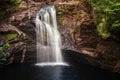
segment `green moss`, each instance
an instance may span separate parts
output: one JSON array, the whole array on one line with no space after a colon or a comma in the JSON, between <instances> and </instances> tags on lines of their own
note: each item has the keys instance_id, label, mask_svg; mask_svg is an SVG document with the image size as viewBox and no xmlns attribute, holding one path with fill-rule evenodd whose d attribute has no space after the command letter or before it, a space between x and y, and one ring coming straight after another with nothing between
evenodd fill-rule
<instances>
[{"instance_id":1,"label":"green moss","mask_svg":"<svg viewBox=\"0 0 120 80\"><path fill-rule=\"evenodd\" d=\"M14 39L19 35L17 34L0 34L0 36L2 36L8 39L9 40Z\"/></svg>"},{"instance_id":2,"label":"green moss","mask_svg":"<svg viewBox=\"0 0 120 80\"><path fill-rule=\"evenodd\" d=\"M10 47L10 46L9 42L7 42L1 47L0 48L0 64L2 64L8 59L6 58L10 56L10 53L9 52L5 52L6 49Z\"/></svg>"},{"instance_id":3,"label":"green moss","mask_svg":"<svg viewBox=\"0 0 120 80\"><path fill-rule=\"evenodd\" d=\"M57 14L60 14L58 15L65 13L69 11L63 8L58 8L57 10Z\"/></svg>"},{"instance_id":4,"label":"green moss","mask_svg":"<svg viewBox=\"0 0 120 80\"><path fill-rule=\"evenodd\" d=\"M59 21L61 25L65 25L66 23L65 19L61 18L60 17Z\"/></svg>"},{"instance_id":5,"label":"green moss","mask_svg":"<svg viewBox=\"0 0 120 80\"><path fill-rule=\"evenodd\" d=\"M11 2L16 3L20 3L22 1L20 0L10 0Z\"/></svg>"},{"instance_id":6,"label":"green moss","mask_svg":"<svg viewBox=\"0 0 120 80\"><path fill-rule=\"evenodd\" d=\"M8 9L12 11L13 11L18 9L19 7L19 3L20 5L21 0L10 0L11 4L12 2L11 8Z\"/></svg>"}]
</instances>

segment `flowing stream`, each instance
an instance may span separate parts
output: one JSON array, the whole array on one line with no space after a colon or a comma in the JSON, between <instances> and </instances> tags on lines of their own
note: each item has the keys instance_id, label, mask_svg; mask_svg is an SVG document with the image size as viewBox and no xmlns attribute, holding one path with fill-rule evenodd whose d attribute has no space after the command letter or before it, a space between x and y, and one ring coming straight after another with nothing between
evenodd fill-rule
<instances>
[{"instance_id":1,"label":"flowing stream","mask_svg":"<svg viewBox=\"0 0 120 80\"><path fill-rule=\"evenodd\" d=\"M36 38L37 42L36 40L37 48L37 65L63 65L63 63L64 65L62 56L61 51L61 39L60 34L57 28L56 12L56 10L54 6L52 5L44 5L39 11L36 16L35 22L36 24Z\"/></svg>"}]
</instances>

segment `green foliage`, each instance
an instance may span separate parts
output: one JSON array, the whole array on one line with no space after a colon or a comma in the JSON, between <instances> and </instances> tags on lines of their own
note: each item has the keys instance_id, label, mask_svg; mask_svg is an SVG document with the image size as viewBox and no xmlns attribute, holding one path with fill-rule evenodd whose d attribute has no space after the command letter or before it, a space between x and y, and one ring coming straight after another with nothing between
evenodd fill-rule
<instances>
[{"instance_id":1,"label":"green foliage","mask_svg":"<svg viewBox=\"0 0 120 80\"><path fill-rule=\"evenodd\" d=\"M10 0L11 2L16 3L20 3L22 1L20 0Z\"/></svg>"},{"instance_id":2,"label":"green foliage","mask_svg":"<svg viewBox=\"0 0 120 80\"><path fill-rule=\"evenodd\" d=\"M13 12L18 9L20 4L21 0L4 0L0 2L0 12L1 10L0 15L2 15L9 14Z\"/></svg>"},{"instance_id":3,"label":"green foliage","mask_svg":"<svg viewBox=\"0 0 120 80\"><path fill-rule=\"evenodd\" d=\"M18 36L18 35L14 33L15 34L0 34L0 36L3 36L9 40L14 39Z\"/></svg>"},{"instance_id":4,"label":"green foliage","mask_svg":"<svg viewBox=\"0 0 120 80\"><path fill-rule=\"evenodd\" d=\"M7 42L2 46L0 48L0 64L3 64L10 55L10 54L7 50L10 46L9 42ZM3 33L5 34L0 34L0 36L4 37L8 40L10 40L15 39L18 35L19 34L11 33L13 34L7 33Z\"/></svg>"},{"instance_id":5,"label":"green foliage","mask_svg":"<svg viewBox=\"0 0 120 80\"><path fill-rule=\"evenodd\" d=\"M66 23L65 19L64 18L60 18L59 21L61 25L65 25Z\"/></svg>"},{"instance_id":6,"label":"green foliage","mask_svg":"<svg viewBox=\"0 0 120 80\"><path fill-rule=\"evenodd\" d=\"M21 0L10 0L10 1L12 4L11 8L7 9L10 10L12 10L13 11L18 9L19 7L19 3L20 5Z\"/></svg>"},{"instance_id":7,"label":"green foliage","mask_svg":"<svg viewBox=\"0 0 120 80\"><path fill-rule=\"evenodd\" d=\"M57 10L57 14L62 14L68 12L68 11L63 8L58 8Z\"/></svg>"},{"instance_id":8,"label":"green foliage","mask_svg":"<svg viewBox=\"0 0 120 80\"><path fill-rule=\"evenodd\" d=\"M107 30L105 26L106 26L106 19L104 18L103 17L97 27L97 30L98 34L102 36L102 38L106 39L106 38L110 36L109 32L107 32Z\"/></svg>"},{"instance_id":9,"label":"green foliage","mask_svg":"<svg viewBox=\"0 0 120 80\"><path fill-rule=\"evenodd\" d=\"M9 48L10 46L9 42L7 42L3 45L3 49Z\"/></svg>"},{"instance_id":10,"label":"green foliage","mask_svg":"<svg viewBox=\"0 0 120 80\"><path fill-rule=\"evenodd\" d=\"M7 34L6 37L7 38L10 40L11 39L13 39L17 37L17 34Z\"/></svg>"},{"instance_id":11,"label":"green foliage","mask_svg":"<svg viewBox=\"0 0 120 80\"><path fill-rule=\"evenodd\" d=\"M3 51L10 47L10 45L8 41L7 43L6 43L1 47L0 48L0 64L3 64L5 62L7 57L11 55L9 54L11 53Z\"/></svg>"},{"instance_id":12,"label":"green foliage","mask_svg":"<svg viewBox=\"0 0 120 80\"><path fill-rule=\"evenodd\" d=\"M97 26L97 30L100 35L105 38L107 38L111 36L115 36L115 35L120 33L120 14L119 16L120 12L120 0L87 0L93 7L94 8L95 16L95 22ZM104 18L104 22L103 20Z\"/></svg>"}]
</instances>

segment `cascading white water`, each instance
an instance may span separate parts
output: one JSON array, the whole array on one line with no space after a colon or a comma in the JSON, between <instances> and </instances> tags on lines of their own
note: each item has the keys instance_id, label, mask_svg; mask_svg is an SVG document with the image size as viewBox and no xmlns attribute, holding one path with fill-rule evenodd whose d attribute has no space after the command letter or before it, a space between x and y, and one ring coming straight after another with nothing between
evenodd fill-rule
<instances>
[{"instance_id":1,"label":"cascading white water","mask_svg":"<svg viewBox=\"0 0 120 80\"><path fill-rule=\"evenodd\" d=\"M56 10L54 6L52 5L47 5L43 6L37 14L36 17L35 21L36 25L36 36L37 52L37 65L62 65L64 64L63 61L61 53L61 39L60 34L57 28L56 12Z\"/></svg>"}]
</instances>

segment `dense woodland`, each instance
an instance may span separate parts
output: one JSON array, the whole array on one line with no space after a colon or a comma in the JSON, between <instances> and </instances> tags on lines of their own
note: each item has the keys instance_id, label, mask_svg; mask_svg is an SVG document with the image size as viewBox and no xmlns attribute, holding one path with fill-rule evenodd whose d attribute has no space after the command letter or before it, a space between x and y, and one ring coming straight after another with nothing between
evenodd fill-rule
<instances>
[{"instance_id":1,"label":"dense woodland","mask_svg":"<svg viewBox=\"0 0 120 80\"><path fill-rule=\"evenodd\" d=\"M48 4L53 4L56 6L57 12L58 23L60 32L61 32L64 49L71 49L79 52L85 55L89 63L93 65L100 65L100 67L109 69L113 71L120 72L120 20L120 0L4 0L0 1L0 65L7 65L13 63L20 63L30 59L25 59L31 55L34 55L29 53L36 50L34 48L35 44L35 30L34 19L35 15L38 11L41 5ZM29 56L27 56L26 52L27 54L28 52Z\"/></svg>"}]
</instances>

